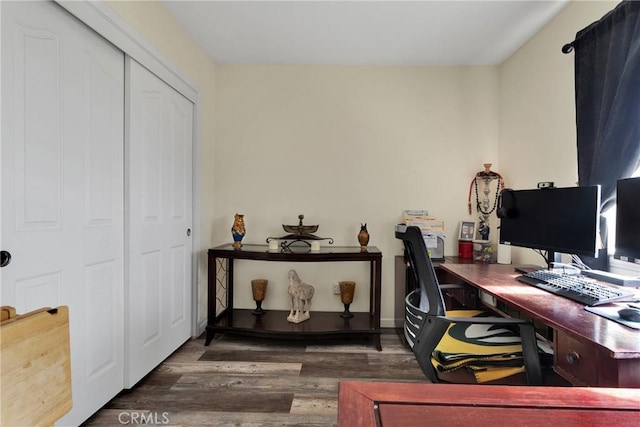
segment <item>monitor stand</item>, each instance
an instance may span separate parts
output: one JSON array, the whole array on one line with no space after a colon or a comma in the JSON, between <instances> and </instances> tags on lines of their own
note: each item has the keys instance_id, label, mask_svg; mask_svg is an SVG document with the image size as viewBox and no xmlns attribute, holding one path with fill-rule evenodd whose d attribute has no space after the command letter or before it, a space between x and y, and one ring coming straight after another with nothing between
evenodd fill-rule
<instances>
[{"instance_id":1,"label":"monitor stand","mask_svg":"<svg viewBox=\"0 0 640 427\"><path fill-rule=\"evenodd\" d=\"M553 263L561 263L561 254L553 251L547 251L545 258L546 268L546 269L551 270L553 269ZM514 270L520 273L525 274L538 270L545 269L544 267L538 265L530 264L522 264L514 267Z\"/></svg>"},{"instance_id":2,"label":"monitor stand","mask_svg":"<svg viewBox=\"0 0 640 427\"><path fill-rule=\"evenodd\" d=\"M553 251L547 251L547 255L545 260L547 264L547 269L552 271L553 267L553 263L562 263L561 254Z\"/></svg>"}]
</instances>

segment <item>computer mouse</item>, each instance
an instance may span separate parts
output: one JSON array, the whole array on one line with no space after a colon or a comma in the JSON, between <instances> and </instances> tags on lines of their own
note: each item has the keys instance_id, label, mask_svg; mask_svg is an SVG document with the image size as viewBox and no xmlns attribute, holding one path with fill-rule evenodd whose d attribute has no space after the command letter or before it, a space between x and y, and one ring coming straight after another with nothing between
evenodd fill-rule
<instances>
[{"instance_id":1,"label":"computer mouse","mask_svg":"<svg viewBox=\"0 0 640 427\"><path fill-rule=\"evenodd\" d=\"M640 322L640 309L632 308L628 307L630 308L624 308L618 311L619 316L623 319L628 321L635 322Z\"/></svg>"}]
</instances>

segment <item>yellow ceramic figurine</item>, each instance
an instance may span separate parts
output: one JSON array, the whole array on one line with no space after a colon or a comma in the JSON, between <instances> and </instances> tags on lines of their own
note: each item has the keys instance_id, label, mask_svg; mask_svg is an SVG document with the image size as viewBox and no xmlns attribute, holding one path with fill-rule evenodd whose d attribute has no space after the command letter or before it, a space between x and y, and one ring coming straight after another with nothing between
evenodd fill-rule
<instances>
[{"instance_id":1,"label":"yellow ceramic figurine","mask_svg":"<svg viewBox=\"0 0 640 427\"><path fill-rule=\"evenodd\" d=\"M234 217L234 222L231 230L234 242L233 245L234 248L239 248L243 246L241 242L246 232L245 227L244 219L244 215L236 213Z\"/></svg>"}]
</instances>

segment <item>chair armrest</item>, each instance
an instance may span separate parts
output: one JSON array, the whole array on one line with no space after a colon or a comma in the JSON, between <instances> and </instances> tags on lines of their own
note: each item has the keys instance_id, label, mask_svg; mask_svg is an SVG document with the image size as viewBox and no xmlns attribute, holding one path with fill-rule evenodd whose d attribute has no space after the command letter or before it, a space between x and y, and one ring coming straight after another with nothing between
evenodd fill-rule
<instances>
[{"instance_id":1,"label":"chair armrest","mask_svg":"<svg viewBox=\"0 0 640 427\"><path fill-rule=\"evenodd\" d=\"M440 289L460 289L471 288L469 285L465 284L439 284Z\"/></svg>"},{"instance_id":2,"label":"chair armrest","mask_svg":"<svg viewBox=\"0 0 640 427\"><path fill-rule=\"evenodd\" d=\"M527 320L515 318L493 317L459 317L439 316L438 318L451 323L481 324L493 324L510 325L531 324Z\"/></svg>"}]
</instances>

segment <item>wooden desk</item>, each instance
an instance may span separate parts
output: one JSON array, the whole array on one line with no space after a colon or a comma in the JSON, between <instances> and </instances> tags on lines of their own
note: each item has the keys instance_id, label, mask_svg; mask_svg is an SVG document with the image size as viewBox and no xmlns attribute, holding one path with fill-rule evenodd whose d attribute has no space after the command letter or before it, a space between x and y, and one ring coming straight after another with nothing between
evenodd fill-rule
<instances>
[{"instance_id":1,"label":"wooden desk","mask_svg":"<svg viewBox=\"0 0 640 427\"><path fill-rule=\"evenodd\" d=\"M637 426L640 418L640 401L637 389L584 388L562 387L552 388L523 386L467 385L370 382L341 382L339 388L338 413L338 425L346 427L362 426L405 427L432 425L437 426L539 426L547 425L568 426L605 426L626 427Z\"/></svg>"},{"instance_id":2,"label":"wooden desk","mask_svg":"<svg viewBox=\"0 0 640 427\"><path fill-rule=\"evenodd\" d=\"M518 311L553 328L554 370L571 383L578 386L621 387L640 387L640 332L586 311L583 305L563 297L556 296L543 290L518 282L515 278L518 274L511 265L488 264L461 264L450 262L444 262L439 267L468 284L492 296Z\"/></svg>"},{"instance_id":3,"label":"wooden desk","mask_svg":"<svg viewBox=\"0 0 640 427\"><path fill-rule=\"evenodd\" d=\"M292 252L270 251L267 245L244 245L236 250L230 243L208 250L208 323L206 329L205 345L209 345L216 333L227 333L285 339L336 339L348 337L370 338L377 349L381 350L380 338L381 280L382 253L377 247L369 246L365 252L358 247L342 247L326 246L317 251ZM354 317L345 319L340 316L340 312L326 312L312 311L310 319L297 324L286 321L288 310L268 310L265 314L256 316L247 309L234 309L233 304L234 272L234 263L235 259L284 262L368 262L370 266L370 292L369 313L354 312Z\"/></svg>"}]
</instances>

